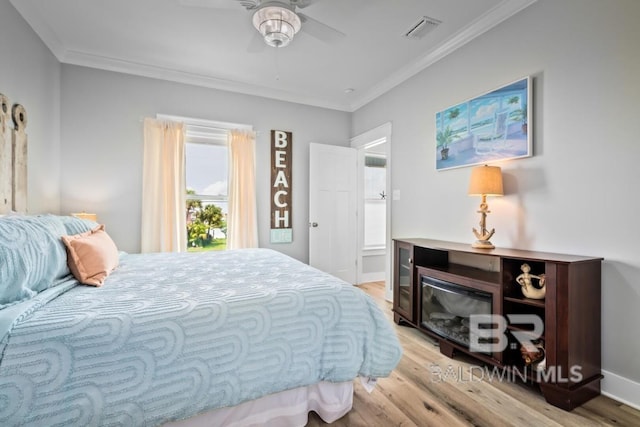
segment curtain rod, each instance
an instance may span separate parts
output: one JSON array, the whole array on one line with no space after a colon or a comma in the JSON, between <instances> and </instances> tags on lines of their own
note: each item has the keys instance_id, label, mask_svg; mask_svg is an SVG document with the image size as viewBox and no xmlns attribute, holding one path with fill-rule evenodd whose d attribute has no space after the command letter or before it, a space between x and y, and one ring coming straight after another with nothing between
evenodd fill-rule
<instances>
[{"instance_id":1,"label":"curtain rod","mask_svg":"<svg viewBox=\"0 0 640 427\"><path fill-rule=\"evenodd\" d=\"M218 121L171 115L163 114L157 114L156 119L176 121L184 123L188 125L198 126L215 130L231 130L236 129L253 131L253 126L247 124L235 123Z\"/></svg>"}]
</instances>

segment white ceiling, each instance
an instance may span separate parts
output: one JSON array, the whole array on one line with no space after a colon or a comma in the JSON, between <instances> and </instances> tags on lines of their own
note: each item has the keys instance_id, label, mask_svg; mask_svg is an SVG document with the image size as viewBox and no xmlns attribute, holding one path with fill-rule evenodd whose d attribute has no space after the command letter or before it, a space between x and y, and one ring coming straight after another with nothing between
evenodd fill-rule
<instances>
[{"instance_id":1,"label":"white ceiling","mask_svg":"<svg viewBox=\"0 0 640 427\"><path fill-rule=\"evenodd\" d=\"M524 8L536 0L318 0L298 11L341 32L346 35L330 43L317 39L305 24L288 47L278 49L255 43L256 32L251 23L252 14L235 0L9 0L61 62L204 86L345 111L355 110ZM418 40L401 37L423 15L443 22Z\"/></svg>"}]
</instances>

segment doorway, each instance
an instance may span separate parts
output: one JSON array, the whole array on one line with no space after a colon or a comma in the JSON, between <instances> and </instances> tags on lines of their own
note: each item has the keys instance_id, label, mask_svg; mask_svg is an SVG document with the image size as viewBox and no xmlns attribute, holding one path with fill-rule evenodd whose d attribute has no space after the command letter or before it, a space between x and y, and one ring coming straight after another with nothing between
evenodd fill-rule
<instances>
[{"instance_id":1,"label":"doorway","mask_svg":"<svg viewBox=\"0 0 640 427\"><path fill-rule=\"evenodd\" d=\"M387 123L351 139L351 146L358 150L358 160L357 173L358 177L357 256L357 271L356 284L374 281L385 281L385 299L392 300L391 267L391 200L390 196L391 190L390 154L391 150L391 123Z\"/></svg>"}]
</instances>

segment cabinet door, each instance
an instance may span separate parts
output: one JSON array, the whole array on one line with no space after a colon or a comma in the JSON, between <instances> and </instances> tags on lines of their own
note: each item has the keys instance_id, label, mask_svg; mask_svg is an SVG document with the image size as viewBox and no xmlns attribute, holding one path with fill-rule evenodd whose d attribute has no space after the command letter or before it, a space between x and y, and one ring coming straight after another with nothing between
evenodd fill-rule
<instances>
[{"instance_id":1,"label":"cabinet door","mask_svg":"<svg viewBox=\"0 0 640 427\"><path fill-rule=\"evenodd\" d=\"M410 322L414 322L414 297L415 293L414 286L414 279L413 246L407 243L395 241L395 257L394 262L395 266L394 273L394 311Z\"/></svg>"}]
</instances>

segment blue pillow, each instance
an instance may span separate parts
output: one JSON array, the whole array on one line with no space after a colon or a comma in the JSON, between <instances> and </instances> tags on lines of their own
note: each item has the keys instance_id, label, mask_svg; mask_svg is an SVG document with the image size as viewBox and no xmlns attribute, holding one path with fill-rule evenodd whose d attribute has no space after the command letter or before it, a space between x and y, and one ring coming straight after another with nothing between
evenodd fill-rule
<instances>
[{"instance_id":1,"label":"blue pillow","mask_svg":"<svg viewBox=\"0 0 640 427\"><path fill-rule=\"evenodd\" d=\"M12 304L32 298L38 293L57 284L60 279L70 274L67 264L66 250L60 237L68 233L60 217L53 215L41 216L8 216L0 218L0 309Z\"/></svg>"},{"instance_id":2,"label":"blue pillow","mask_svg":"<svg viewBox=\"0 0 640 427\"><path fill-rule=\"evenodd\" d=\"M73 216L58 216L59 219L63 224L66 230L66 235L74 235L89 231L95 228L99 225L98 223L90 220L78 218Z\"/></svg>"}]
</instances>

